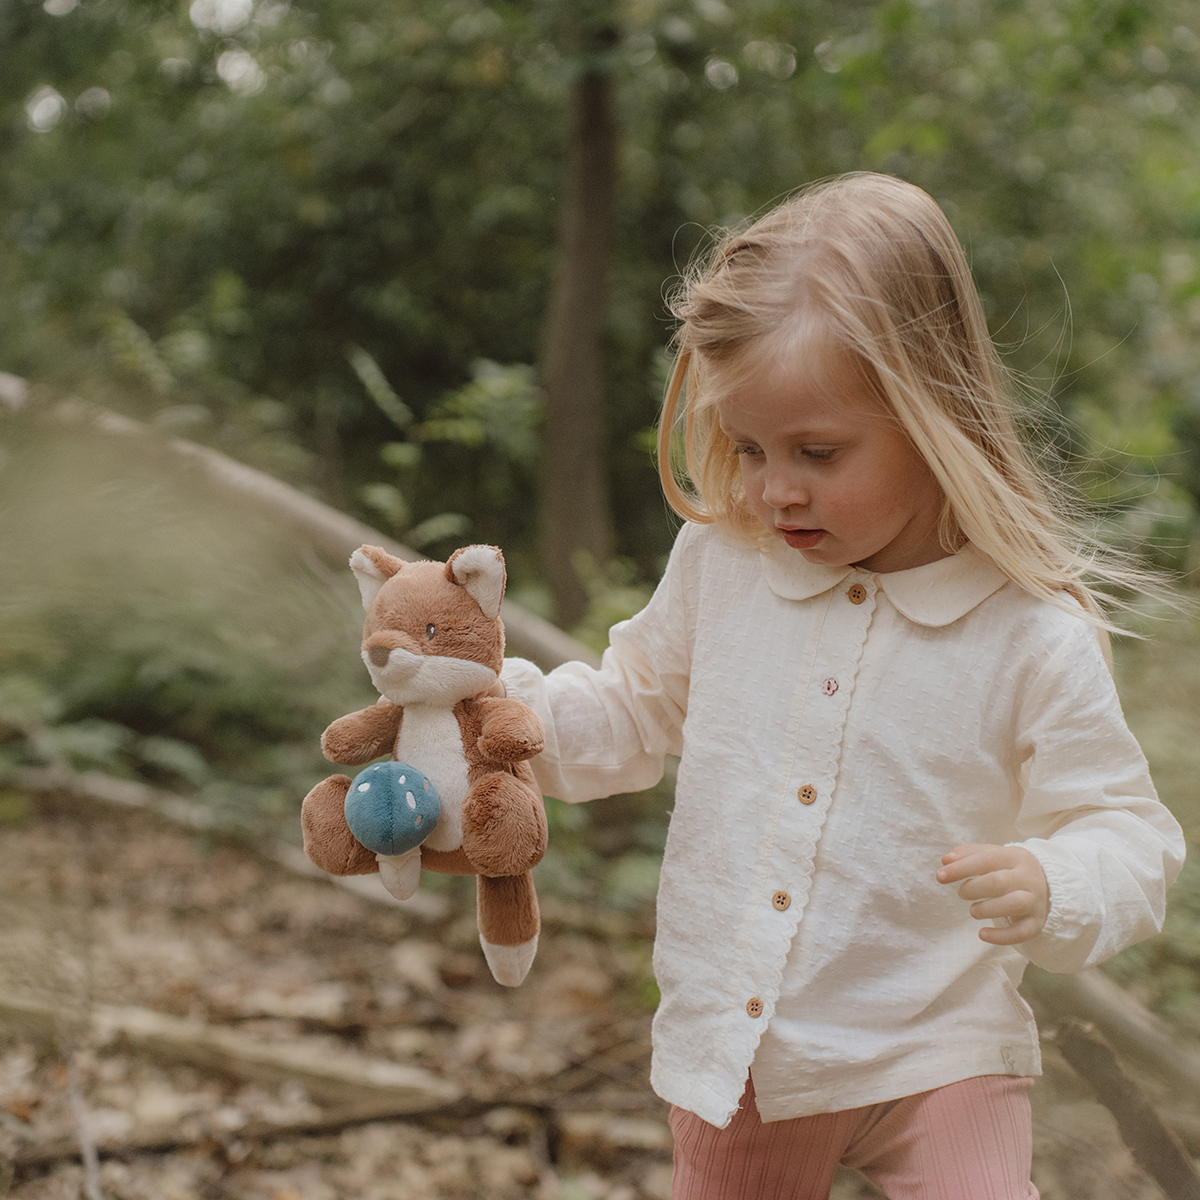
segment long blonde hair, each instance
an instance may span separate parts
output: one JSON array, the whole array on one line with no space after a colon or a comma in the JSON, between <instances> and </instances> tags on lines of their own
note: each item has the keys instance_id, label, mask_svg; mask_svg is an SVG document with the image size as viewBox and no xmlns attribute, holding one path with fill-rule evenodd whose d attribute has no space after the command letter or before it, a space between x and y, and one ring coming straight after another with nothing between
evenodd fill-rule
<instances>
[{"instance_id":1,"label":"long blonde hair","mask_svg":"<svg viewBox=\"0 0 1200 1200\"><path fill-rule=\"evenodd\" d=\"M1094 624L1116 630L1103 611L1114 601L1093 583L1156 591L1154 577L1088 538L1077 528L1076 509L1038 468L1018 437L1009 380L994 348L964 252L944 213L925 191L891 176L858 172L809 186L743 231L725 235L706 262L692 271L674 298L676 356L658 435L658 465L666 499L685 520L716 524L743 541L756 541L766 534L748 506L733 445L718 426L716 405L786 347L800 320L815 318L857 361L873 390L931 469L945 497L938 527L943 548L951 552L968 540L1010 578L1036 596L1079 612L1065 597L1074 597ZM686 478L671 453L682 425Z\"/></svg>"}]
</instances>

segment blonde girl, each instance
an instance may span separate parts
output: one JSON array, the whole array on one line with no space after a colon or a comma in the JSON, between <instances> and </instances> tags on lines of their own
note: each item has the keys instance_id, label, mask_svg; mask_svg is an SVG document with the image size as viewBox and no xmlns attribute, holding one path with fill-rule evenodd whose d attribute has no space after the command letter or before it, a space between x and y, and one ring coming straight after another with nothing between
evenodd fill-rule
<instances>
[{"instance_id":1,"label":"blonde girl","mask_svg":"<svg viewBox=\"0 0 1200 1200\"><path fill-rule=\"evenodd\" d=\"M1017 989L1025 963L1077 972L1160 929L1166 888L1183 862L1182 832L1155 795L1143 757L1124 722L1101 645L1107 621L1092 580L1138 583L1135 570L1105 563L1076 539L1016 436L1011 403L962 249L939 207L920 189L886 176L856 173L808 189L722 242L677 298L677 361L660 429L660 469L667 498L685 521L655 596L639 616L615 627L600 671L571 663L546 676L517 659L504 668L505 687L544 717L548 746L535 768L544 792L572 802L647 787L661 776L665 754L682 756L659 892L655 971L663 997L654 1022L653 1086L673 1107L676 1200L812 1200L827 1196L839 1162L858 1168L894 1200L1012 1200L1033 1197L1028 1091L1040 1069L1036 1026ZM676 432L681 430L686 481L672 470Z\"/></svg>"}]
</instances>

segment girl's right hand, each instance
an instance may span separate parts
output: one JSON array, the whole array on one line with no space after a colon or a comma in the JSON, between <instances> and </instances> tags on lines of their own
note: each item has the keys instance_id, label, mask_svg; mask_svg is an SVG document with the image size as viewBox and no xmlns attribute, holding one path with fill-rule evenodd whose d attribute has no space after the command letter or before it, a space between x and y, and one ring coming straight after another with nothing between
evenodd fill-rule
<instances>
[{"instance_id":1,"label":"girl's right hand","mask_svg":"<svg viewBox=\"0 0 1200 1200\"><path fill-rule=\"evenodd\" d=\"M968 912L976 920L1008 919L1008 927L987 926L979 930L979 939L997 945L1015 945L1035 938L1045 925L1050 910L1050 893L1045 874L1037 858L1028 850L1019 846L965 844L956 847L942 858L942 866L935 875L940 883L960 882L958 896L973 902Z\"/></svg>"}]
</instances>

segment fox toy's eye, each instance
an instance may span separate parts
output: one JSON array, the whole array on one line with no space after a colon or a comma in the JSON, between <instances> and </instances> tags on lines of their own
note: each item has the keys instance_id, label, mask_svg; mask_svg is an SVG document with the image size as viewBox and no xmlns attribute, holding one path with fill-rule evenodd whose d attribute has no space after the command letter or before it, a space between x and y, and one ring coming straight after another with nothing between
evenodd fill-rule
<instances>
[{"instance_id":1,"label":"fox toy's eye","mask_svg":"<svg viewBox=\"0 0 1200 1200\"><path fill-rule=\"evenodd\" d=\"M436 631L436 627L433 623L429 623L426 627L426 634L428 639L431 640L434 638Z\"/></svg>"}]
</instances>

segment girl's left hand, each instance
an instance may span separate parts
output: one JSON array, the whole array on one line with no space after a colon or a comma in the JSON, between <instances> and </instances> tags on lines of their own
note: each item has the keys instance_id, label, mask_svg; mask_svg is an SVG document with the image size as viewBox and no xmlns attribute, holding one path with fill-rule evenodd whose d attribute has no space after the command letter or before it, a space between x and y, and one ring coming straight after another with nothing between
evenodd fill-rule
<instances>
[{"instance_id":1,"label":"girl's left hand","mask_svg":"<svg viewBox=\"0 0 1200 1200\"><path fill-rule=\"evenodd\" d=\"M1049 886L1044 872L1036 857L1023 847L1011 846L967 844L958 846L941 858L942 866L935 876L940 883L962 882L957 893L964 899L973 901L968 912L978 920L1008 918L1008 927L988 926L979 930L979 939L995 945L1013 945L1030 940L1040 933L1049 914L1050 902Z\"/></svg>"}]
</instances>

